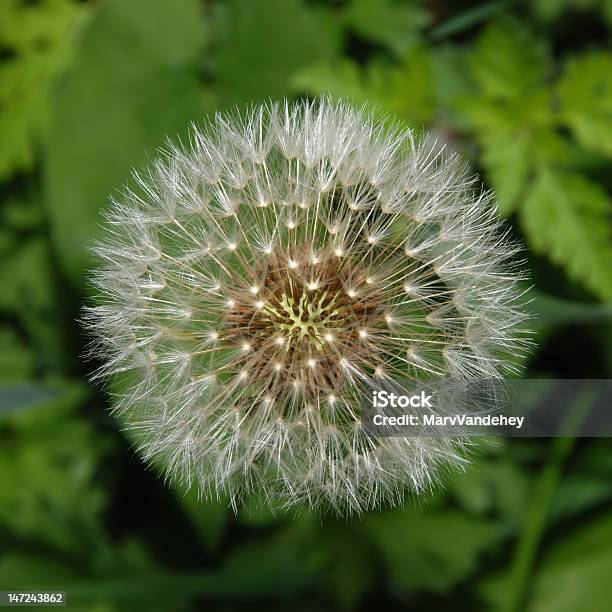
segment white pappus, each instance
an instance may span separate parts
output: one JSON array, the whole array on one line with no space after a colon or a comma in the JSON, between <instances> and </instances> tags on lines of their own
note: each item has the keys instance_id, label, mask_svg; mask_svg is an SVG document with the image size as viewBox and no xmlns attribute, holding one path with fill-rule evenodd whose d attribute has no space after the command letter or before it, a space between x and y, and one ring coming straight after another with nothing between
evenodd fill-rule
<instances>
[{"instance_id":1,"label":"white pappus","mask_svg":"<svg viewBox=\"0 0 612 612\"><path fill-rule=\"evenodd\" d=\"M193 127L188 146L172 146L109 207L105 235L95 249L100 264L91 274L98 298L85 312L84 322L94 338L90 352L103 362L94 378L113 379L113 410L133 435L143 458L159 467L169 479L180 486L196 486L203 495L227 495L234 507L253 491L274 507L300 504L348 515L387 503L401 503L406 491L420 492L433 484L440 469L465 463L464 442L458 439L415 437L373 438L361 426L363 388L385 379L496 378L512 372L512 357L525 348L523 300L517 286L522 274L508 261L518 251L500 222L490 193L480 191L459 158L429 139L343 103L322 100L256 106L244 115L220 115L203 128Z\"/></svg>"}]
</instances>

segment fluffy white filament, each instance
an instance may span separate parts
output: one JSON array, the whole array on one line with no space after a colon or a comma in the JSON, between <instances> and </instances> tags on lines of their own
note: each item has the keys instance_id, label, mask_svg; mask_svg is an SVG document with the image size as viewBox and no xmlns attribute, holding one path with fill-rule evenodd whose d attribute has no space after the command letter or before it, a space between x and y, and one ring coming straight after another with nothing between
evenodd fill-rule
<instances>
[{"instance_id":1,"label":"fluffy white filament","mask_svg":"<svg viewBox=\"0 0 612 612\"><path fill-rule=\"evenodd\" d=\"M189 147L172 147L110 208L106 236L95 250L102 263L92 276L99 293L98 304L86 310L85 321L95 337L91 352L105 362L95 377L114 377L115 411L134 433L143 458L159 466L172 481L185 486L196 485L204 495L226 493L234 506L255 490L273 505L304 503L350 513L388 503L400 503L406 491L420 491L432 484L440 468L464 462L460 440L422 437L372 438L360 426L363 387L384 377L420 380L500 377L508 371L508 357L524 346L516 327L524 320L516 285L519 275L505 262L517 251L498 222L490 194L478 192L459 159L428 140L343 104L320 100L312 103L258 105L245 116L219 116L203 130L193 127Z\"/></svg>"}]
</instances>

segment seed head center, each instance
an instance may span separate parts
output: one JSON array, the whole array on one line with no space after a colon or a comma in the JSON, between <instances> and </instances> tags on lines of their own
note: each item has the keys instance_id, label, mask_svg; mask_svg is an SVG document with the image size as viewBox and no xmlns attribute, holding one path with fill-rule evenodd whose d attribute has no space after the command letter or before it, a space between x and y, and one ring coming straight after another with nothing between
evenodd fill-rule
<instances>
[{"instance_id":1,"label":"seed head center","mask_svg":"<svg viewBox=\"0 0 612 612\"><path fill-rule=\"evenodd\" d=\"M290 337L294 337L301 341L307 341L319 350L323 348L323 338L339 312L333 306L333 299L329 300L326 291L313 299L304 292L298 299L285 293L279 297L277 308L269 304L264 305L263 311L269 316L272 323Z\"/></svg>"},{"instance_id":2,"label":"seed head center","mask_svg":"<svg viewBox=\"0 0 612 612\"><path fill-rule=\"evenodd\" d=\"M236 278L228 295L232 302L226 310L224 337L236 350L239 367L248 369L251 380L259 380L277 394L282 390L293 395L298 392L311 399L324 392L338 391L347 380L345 361L349 359L364 369L374 371L382 359L374 341L381 338L386 329L382 299L376 288L365 283L370 273L346 259L339 260L330 249L321 249L314 263L310 245L273 253L241 278Z\"/></svg>"}]
</instances>

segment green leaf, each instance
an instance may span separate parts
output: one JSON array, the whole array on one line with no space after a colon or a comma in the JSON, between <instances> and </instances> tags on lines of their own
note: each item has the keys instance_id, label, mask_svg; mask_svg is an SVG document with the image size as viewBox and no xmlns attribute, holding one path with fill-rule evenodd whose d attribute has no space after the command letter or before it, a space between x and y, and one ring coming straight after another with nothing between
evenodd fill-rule
<instances>
[{"instance_id":1,"label":"green leaf","mask_svg":"<svg viewBox=\"0 0 612 612\"><path fill-rule=\"evenodd\" d=\"M306 91L316 94L328 94L337 99L346 98L358 105L367 105L371 108L392 114L409 122L413 127L420 128L432 119L435 107L434 100L434 90L431 59L426 49L422 47L413 47L405 56L401 64L390 65L377 61L372 61L363 69L348 58L338 63L327 63L315 65L297 73L292 81L297 91Z\"/></svg>"},{"instance_id":2,"label":"green leaf","mask_svg":"<svg viewBox=\"0 0 612 612\"><path fill-rule=\"evenodd\" d=\"M612 157L612 53L601 51L570 59L558 84L558 92L560 104L560 118L572 130L577 140L585 147Z\"/></svg>"},{"instance_id":3,"label":"green leaf","mask_svg":"<svg viewBox=\"0 0 612 612\"><path fill-rule=\"evenodd\" d=\"M531 301L528 308L535 313L535 317L531 323L531 327L541 334L550 331L554 328L569 324L586 323L597 321L606 321L612 319L612 305L605 304L573 302L561 299L532 290L530 294Z\"/></svg>"},{"instance_id":4,"label":"green leaf","mask_svg":"<svg viewBox=\"0 0 612 612\"><path fill-rule=\"evenodd\" d=\"M535 38L525 26L515 19L501 19L493 22L485 28L476 41L469 59L469 68L484 97L513 100L531 91L541 83L546 74L547 64L547 50L541 38Z\"/></svg>"},{"instance_id":5,"label":"green leaf","mask_svg":"<svg viewBox=\"0 0 612 612\"><path fill-rule=\"evenodd\" d=\"M17 250L4 256L0 270L0 284L5 288L0 294L0 310L14 311L19 315L22 309L34 309L49 306L52 302L52 279L49 268L49 254L47 246L42 238L37 237L24 241Z\"/></svg>"},{"instance_id":6,"label":"green leaf","mask_svg":"<svg viewBox=\"0 0 612 612\"><path fill-rule=\"evenodd\" d=\"M530 32L514 20L504 19L489 25L479 37L468 59L468 71L478 89L473 94L457 98L453 105L466 119L482 149L482 159L488 178L498 197L501 213L507 215L517 209L521 198L531 178L533 165L542 161L557 161L565 159L569 154L567 142L555 131L556 126L550 93L546 87L547 61L546 48L532 36Z\"/></svg>"},{"instance_id":7,"label":"green leaf","mask_svg":"<svg viewBox=\"0 0 612 612\"><path fill-rule=\"evenodd\" d=\"M4 57L0 62L0 143L0 181L16 170L27 170L33 165L36 155L36 149L48 113L48 92L52 82L70 55L77 23L87 11L84 5L73 0L42 0L38 2L25 2L18 0L4 0L0 4L0 44Z\"/></svg>"},{"instance_id":8,"label":"green leaf","mask_svg":"<svg viewBox=\"0 0 612 612\"><path fill-rule=\"evenodd\" d=\"M483 458L471 466L467 472L455 472L451 474L447 483L447 487L450 494L456 498L460 507L472 514L482 515L491 509L493 502L493 491L489 480L488 465Z\"/></svg>"},{"instance_id":9,"label":"green leaf","mask_svg":"<svg viewBox=\"0 0 612 612\"><path fill-rule=\"evenodd\" d=\"M466 473L457 472L451 475L448 484L449 491L456 497L460 505L472 514L484 515L493 509L506 519L516 523L521 519L527 497L528 483L525 473L516 465L503 456L499 458L482 458L474 463Z\"/></svg>"},{"instance_id":10,"label":"green leaf","mask_svg":"<svg viewBox=\"0 0 612 612\"><path fill-rule=\"evenodd\" d=\"M612 26L612 0L603 0L602 12L609 26Z\"/></svg>"},{"instance_id":11,"label":"green leaf","mask_svg":"<svg viewBox=\"0 0 612 612\"><path fill-rule=\"evenodd\" d=\"M170 594L174 610L176 600L181 601L190 599L197 595L205 596L207 600L220 601L224 603L260 600L269 601L294 599L300 593L312 586L314 575L305 562L301 550L307 537L311 539L313 530L310 525L305 533L303 524L295 523L272 536L244 542L227 554L216 567L185 571L155 571L144 573L115 572L113 576L101 579L82 579L65 583L65 589L70 593L73 602L86 602L103 597L113 600L134 602L139 605L151 598L162 600Z\"/></svg>"},{"instance_id":12,"label":"green leaf","mask_svg":"<svg viewBox=\"0 0 612 612\"><path fill-rule=\"evenodd\" d=\"M23 409L27 409L50 400L56 398L58 394L58 390L44 385L30 383L30 384L11 385L11 386L0 385L0 420L8 415Z\"/></svg>"},{"instance_id":13,"label":"green leaf","mask_svg":"<svg viewBox=\"0 0 612 612\"><path fill-rule=\"evenodd\" d=\"M354 609L374 586L376 577L375 551L371 547L367 537L365 537L359 523L342 524L332 520L324 522L318 529L311 547L325 587L335 604L341 609Z\"/></svg>"},{"instance_id":14,"label":"green leaf","mask_svg":"<svg viewBox=\"0 0 612 612\"><path fill-rule=\"evenodd\" d=\"M206 107L198 76L198 64L203 38L199 1L192 0L176 3L159 0L109 0L102 4L85 35L77 56L61 83L54 101L54 110L44 152L46 157L44 183L54 245L65 273L77 286L83 282L83 271L91 264L87 250L96 236L101 218L99 213L108 201L109 195L128 179L131 167L140 165L153 155L166 135L174 136L192 120L201 118Z\"/></svg>"},{"instance_id":15,"label":"green leaf","mask_svg":"<svg viewBox=\"0 0 612 612\"><path fill-rule=\"evenodd\" d=\"M513 112L513 108L500 107L483 99L474 100L471 96L458 102L458 107L476 131L476 137L482 149L481 158L491 184L495 190L499 201L502 214L508 215L516 206L519 196L528 180L530 168L530 134L516 125L516 117Z\"/></svg>"},{"instance_id":16,"label":"green leaf","mask_svg":"<svg viewBox=\"0 0 612 612\"><path fill-rule=\"evenodd\" d=\"M535 180L521 209L520 218L533 251L548 255L552 261L564 267L569 275L586 286L596 295L605 300L612 300L612 234L609 219L612 208L612 202L603 189L582 175L573 173L564 173L544 167Z\"/></svg>"},{"instance_id":17,"label":"green leaf","mask_svg":"<svg viewBox=\"0 0 612 612\"><path fill-rule=\"evenodd\" d=\"M566 142L554 129L554 119L550 110L550 95L546 89L537 89L514 100L494 100L481 96L464 96L457 100L455 105L475 131L476 138L482 149L481 158L489 180L496 192L502 214L508 215L519 207L521 198L532 177L534 164L563 160L569 156L570 151Z\"/></svg>"},{"instance_id":18,"label":"green leaf","mask_svg":"<svg viewBox=\"0 0 612 612\"><path fill-rule=\"evenodd\" d=\"M536 18L545 22L552 21L559 17L567 6L567 5L571 4L576 0L530 0L530 9ZM587 0L588 2L592 2L594 0Z\"/></svg>"},{"instance_id":19,"label":"green leaf","mask_svg":"<svg viewBox=\"0 0 612 612\"><path fill-rule=\"evenodd\" d=\"M30 346L36 351L37 361L47 369L60 371L62 367L63 347L61 315L56 306L56 293L54 281L55 270L52 265L50 248L46 239L36 236L19 242L13 250L3 254L0 266L0 285L5 288L0 294L0 313L8 313L17 319L27 333Z\"/></svg>"},{"instance_id":20,"label":"green leaf","mask_svg":"<svg viewBox=\"0 0 612 612\"><path fill-rule=\"evenodd\" d=\"M211 500L200 499L194 487L186 492L175 490L176 496L179 502L198 535L201 543L204 548L208 550L215 550L218 546L225 532L229 517L229 512L227 500L223 499Z\"/></svg>"},{"instance_id":21,"label":"green leaf","mask_svg":"<svg viewBox=\"0 0 612 612\"><path fill-rule=\"evenodd\" d=\"M379 100L374 83L376 78L372 69L363 71L357 63L347 58L343 58L337 62L315 64L297 72L292 79L292 83L296 91L304 91L319 95L328 94L337 99L346 98L357 104L363 104L369 101L371 105L384 104L384 100Z\"/></svg>"},{"instance_id":22,"label":"green leaf","mask_svg":"<svg viewBox=\"0 0 612 612\"><path fill-rule=\"evenodd\" d=\"M612 550L609 545L612 540L612 514L608 514L597 520L589 523L570 533L546 555L535 577L530 605L528 607L528 612L573 612L577 610L604 610L612 599Z\"/></svg>"},{"instance_id":23,"label":"green leaf","mask_svg":"<svg viewBox=\"0 0 612 612\"><path fill-rule=\"evenodd\" d=\"M0 589L17 589L36 586L54 588L63 591L62 585L75 578L77 572L67 564L45 556L29 554L15 551L0 556Z\"/></svg>"},{"instance_id":24,"label":"green leaf","mask_svg":"<svg viewBox=\"0 0 612 612\"><path fill-rule=\"evenodd\" d=\"M84 386L79 383L64 383L63 391L35 409L18 411L0 422L0 435L3 441L0 450L0 528L9 529L16 537L39 541L58 550L79 554L92 554L102 536L99 522L100 514L105 503L105 496L101 485L95 483L98 461L108 450L108 440L83 419L74 414L75 409L83 400L85 393Z\"/></svg>"},{"instance_id":25,"label":"green leaf","mask_svg":"<svg viewBox=\"0 0 612 612\"><path fill-rule=\"evenodd\" d=\"M451 123L456 125L461 123L455 112L453 107L456 100L469 95L473 90L473 84L465 68L466 57L467 53L464 47L453 44L443 44L430 49L435 91L434 98L441 111L453 114Z\"/></svg>"},{"instance_id":26,"label":"green leaf","mask_svg":"<svg viewBox=\"0 0 612 612\"><path fill-rule=\"evenodd\" d=\"M535 17L545 22L550 22L562 17L569 12L601 11L608 20L612 25L612 2L609 0L531 0L530 4Z\"/></svg>"},{"instance_id":27,"label":"green leaf","mask_svg":"<svg viewBox=\"0 0 612 612\"><path fill-rule=\"evenodd\" d=\"M326 60L335 55L339 43L325 14L308 9L299 0L229 0L220 33L221 43L217 57L217 85L221 104L225 107L285 96L289 93L289 78L294 72L311 63Z\"/></svg>"},{"instance_id":28,"label":"green leaf","mask_svg":"<svg viewBox=\"0 0 612 612\"><path fill-rule=\"evenodd\" d=\"M498 530L490 524L454 510L426 512L421 510L405 509L367 517L365 525L380 553L387 569L387 576L392 588L404 592L424 590L439 593L446 593L455 585L466 578L477 566L479 555L498 540Z\"/></svg>"},{"instance_id":29,"label":"green leaf","mask_svg":"<svg viewBox=\"0 0 612 612\"><path fill-rule=\"evenodd\" d=\"M43 382L29 380L18 384L0 383L0 422L21 412L35 409L44 410L63 409L67 406L72 407L78 405L87 394L87 389L81 381L51 380Z\"/></svg>"},{"instance_id":30,"label":"green leaf","mask_svg":"<svg viewBox=\"0 0 612 612\"><path fill-rule=\"evenodd\" d=\"M17 334L15 330L8 328L0 328L0 382L3 384L21 382L29 380L34 370L36 362L35 356L27 347L23 341Z\"/></svg>"},{"instance_id":31,"label":"green leaf","mask_svg":"<svg viewBox=\"0 0 612 612\"><path fill-rule=\"evenodd\" d=\"M158 571L139 542L130 540L113 543L113 549L101 552L107 566L100 567L101 556L93 558L92 550L86 564L71 562L69 558L53 556L47 552L35 554L27 550L22 551L12 550L0 557L0 588L25 591L30 590L67 591L67 608L76 612L115 612L119 610L143 609L162 612L170 608L179 612L192 609L184 606L184 602L193 596L189 593L184 594L170 588L166 591L151 586L148 592L143 589L138 593L139 597L129 607L108 587L107 576L129 575L132 580L154 580L158 575ZM83 588L87 595L79 597L78 588L87 580L91 580L98 588ZM179 585L163 585L171 587ZM121 603L126 605L118 608Z\"/></svg>"},{"instance_id":32,"label":"green leaf","mask_svg":"<svg viewBox=\"0 0 612 612\"><path fill-rule=\"evenodd\" d=\"M42 207L39 201L32 202L16 197L9 197L4 201L2 209L0 212L2 224L12 229L15 233L37 229L41 229L43 217Z\"/></svg>"},{"instance_id":33,"label":"green leaf","mask_svg":"<svg viewBox=\"0 0 612 612\"><path fill-rule=\"evenodd\" d=\"M573 476L569 475L561 481L550 509L550 522L572 518L612 498L612 488L609 477L593 477L587 474L582 473Z\"/></svg>"},{"instance_id":34,"label":"green leaf","mask_svg":"<svg viewBox=\"0 0 612 612\"><path fill-rule=\"evenodd\" d=\"M293 520L296 514L299 514L299 510L295 511L274 509L269 503L264 491L256 491L248 495L240 505L235 519L240 523L244 525L255 526L267 526L289 522Z\"/></svg>"},{"instance_id":35,"label":"green leaf","mask_svg":"<svg viewBox=\"0 0 612 612\"><path fill-rule=\"evenodd\" d=\"M415 0L400 3L393 0L383 0L379 2L372 2L368 0L352 0L346 9L345 18L347 25L363 37L388 46L399 55L403 54L418 41L420 32L430 22L430 16L420 3Z\"/></svg>"},{"instance_id":36,"label":"green leaf","mask_svg":"<svg viewBox=\"0 0 612 612\"><path fill-rule=\"evenodd\" d=\"M460 33L474 26L479 23L496 15L508 9L513 0L493 0L462 10L457 14L452 16L447 20L433 28L429 34L430 38L435 41Z\"/></svg>"},{"instance_id":37,"label":"green leaf","mask_svg":"<svg viewBox=\"0 0 612 612\"><path fill-rule=\"evenodd\" d=\"M340 609L351 610L361 601L373 587L375 580L374 566L368 550L360 546L358 540L350 543L346 542L344 546L335 550L336 555L332 557L330 565L325 575L325 583L334 601Z\"/></svg>"}]
</instances>

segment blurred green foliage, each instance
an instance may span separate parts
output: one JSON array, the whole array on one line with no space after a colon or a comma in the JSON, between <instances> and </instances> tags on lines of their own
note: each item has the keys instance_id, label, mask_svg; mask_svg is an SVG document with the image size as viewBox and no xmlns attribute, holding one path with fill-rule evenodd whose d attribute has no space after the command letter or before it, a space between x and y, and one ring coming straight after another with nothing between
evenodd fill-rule
<instances>
[{"instance_id":1,"label":"blurred green foliage","mask_svg":"<svg viewBox=\"0 0 612 612\"><path fill-rule=\"evenodd\" d=\"M324 94L351 99L420 129L425 127L466 156L498 195L501 210L523 242L533 281L534 337L539 346L526 365L528 376L609 377L612 370L612 2L605 0L460 1L372 0L0 0L0 589L45 588L68 590L70 609L91 611L228 609L247 604L273 609L367 609L371 604L391 609L527 610L533 612L609 609L612 598L612 454L607 440L509 440L476 448L472 466L402 509L384 509L350 521L269 513L254 500L234 516L222 501L206 503L183 491L171 491L139 462L105 410L107 397L85 381L94 364L82 361L85 343L76 320L87 289L88 250L110 196L171 137L184 134L190 121L201 122L211 113L271 98Z\"/></svg>"}]
</instances>

